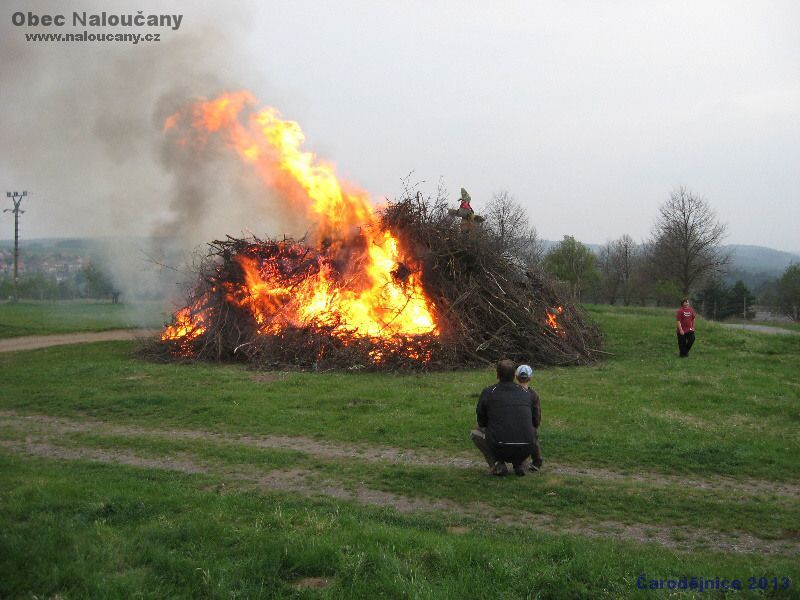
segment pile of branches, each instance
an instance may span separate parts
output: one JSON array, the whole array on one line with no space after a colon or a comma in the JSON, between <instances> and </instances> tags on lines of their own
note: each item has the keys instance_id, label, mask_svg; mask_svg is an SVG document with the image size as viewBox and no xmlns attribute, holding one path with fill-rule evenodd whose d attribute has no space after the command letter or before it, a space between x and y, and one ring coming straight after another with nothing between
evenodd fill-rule
<instances>
[{"instance_id":1,"label":"pile of branches","mask_svg":"<svg viewBox=\"0 0 800 600\"><path fill-rule=\"evenodd\" d=\"M598 355L601 338L598 328L588 322L583 311L563 297L557 284L540 271L527 268L521 261L501 250L502 245L489 229L479 224L467 230L460 228L460 219L449 215L444 204L416 195L409 195L383 209L381 226L391 231L405 249L416 257L425 294L433 303L440 335L395 336L389 339L343 335L338 323L315 324L304 327L286 325L276 334L262 334L254 316L239 303L231 301L231 290L242 288L246 278L237 257L245 256L264 264L272 261L290 282L314 274L320 268L320 252L296 239L270 240L228 238L209 243L209 251L198 267L198 277L185 304L193 317L202 316L202 334L160 341L145 352L173 360L186 357L218 361L243 360L263 369L374 369L398 371L441 370L490 364L504 358L539 366L591 363ZM394 276L401 282L410 272L401 264ZM557 326L548 325L548 314L555 317ZM346 258L358 261L358 251Z\"/></svg>"},{"instance_id":2,"label":"pile of branches","mask_svg":"<svg viewBox=\"0 0 800 600\"><path fill-rule=\"evenodd\" d=\"M382 213L383 225L397 235L405 247L410 248L422 260L422 283L428 297L435 303L446 346L442 350L446 364L492 363L504 358L537 366L587 364L599 358L602 337L598 328L588 320L586 314L563 293L562 287L540 268L526 265L522 259L502 249L507 246L490 227L477 225L463 231L457 224L458 219L448 214L445 204L430 201L417 194L389 205Z\"/></svg>"}]
</instances>

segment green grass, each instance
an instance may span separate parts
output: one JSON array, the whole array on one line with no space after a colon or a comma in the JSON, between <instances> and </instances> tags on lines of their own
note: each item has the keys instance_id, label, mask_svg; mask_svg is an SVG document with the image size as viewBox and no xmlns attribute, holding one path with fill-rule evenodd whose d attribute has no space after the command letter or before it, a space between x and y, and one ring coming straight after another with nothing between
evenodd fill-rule
<instances>
[{"instance_id":1,"label":"green grass","mask_svg":"<svg viewBox=\"0 0 800 600\"><path fill-rule=\"evenodd\" d=\"M97 331L138 327L157 327L162 326L167 317L163 312L161 303L113 304L108 302L88 301L37 302L33 301L25 301L14 304L9 302L0 303L0 339L22 336Z\"/></svg>"},{"instance_id":2,"label":"green grass","mask_svg":"<svg viewBox=\"0 0 800 600\"><path fill-rule=\"evenodd\" d=\"M537 369L533 383L542 398L544 419L540 434L546 463L645 474L645 480L559 475L546 469L537 477L490 479L481 470L378 462L235 444L235 436L299 435L345 446L388 446L447 456L479 457L468 439L479 391L494 379L490 370L414 375L327 373L276 373L259 376L240 365L150 363L137 358L129 341L0 354L0 410L59 416L79 422L91 419L152 430L184 429L231 434L228 441L176 438L102 429L65 433L47 442L58 446L132 453L144 457L185 457L209 466L206 476L70 461L24 458L0 448L0 575L0 596L123 596L138 593L160 597L302 597L622 597L636 595L637 576L792 577L793 589L768 595L797 597L800 574L796 557L710 552L718 536L748 535L762 540L797 543L800 506L796 496L779 495L751 484L704 489L681 480L759 480L797 484L800 478L800 336L771 336L729 329L699 320L696 344L687 360L678 359L671 310L593 306L588 309L605 332L609 360L588 368ZM295 468L308 470L311 484L378 491L465 507L466 512L403 514L391 509L261 489L230 479L232 473ZM708 543L688 541L694 552L667 550L657 545L605 540L498 524L493 515L537 514L563 530L603 522L637 525L690 541L708 532ZM0 426L0 441L36 439L38 427ZM311 576L330 578L330 588L299 592L292 583ZM450 525L468 527L463 536L447 532Z\"/></svg>"},{"instance_id":3,"label":"green grass","mask_svg":"<svg viewBox=\"0 0 800 600\"><path fill-rule=\"evenodd\" d=\"M663 473L744 476L789 481L800 480L800 437L796 433L800 418L800 337L762 335L726 329L711 323L699 323L697 344L688 360L679 360L668 311L594 308L592 312L607 332L607 349L615 355L608 361L589 368L555 368L536 371L533 384L541 395L545 420L540 434L545 456L564 462L635 471L643 470ZM265 383L254 381L253 373L238 365L144 363L131 355L131 343L122 342L45 349L34 352L0 355L0 381L6 391L0 407L62 415L80 413L107 420L245 433L307 435L339 441L430 449L459 453L473 450L466 434L474 422L474 408L480 389L494 378L490 370L420 375L284 373Z\"/></svg>"},{"instance_id":4,"label":"green grass","mask_svg":"<svg viewBox=\"0 0 800 600\"><path fill-rule=\"evenodd\" d=\"M673 525L692 528L712 528L717 531L737 531L779 539L786 531L793 531L800 520L800 504L766 491L755 495L749 504L739 502L742 492L696 489L689 486L677 493L671 486L654 486L647 482L592 479L554 475L546 473L521 480L501 480L497 486L485 486L485 474L479 469L468 470L429 466L381 464L354 459L345 460L307 455L295 451L255 448L229 443L216 443L205 440L175 440L137 435L129 436L78 433L65 435L58 443L66 447L88 447L109 450L131 450L140 457L190 456L215 465L222 471L234 472L242 468L254 471L277 468L287 465L313 470L318 478L336 482L349 489L364 484L373 489L404 495L409 493L433 501L444 499L466 504L486 504L500 513L520 511L581 520L600 520L657 525ZM25 430L5 431L5 439L18 439L31 433Z\"/></svg>"},{"instance_id":5,"label":"green grass","mask_svg":"<svg viewBox=\"0 0 800 600\"><path fill-rule=\"evenodd\" d=\"M649 578L783 576L798 577L796 560L727 555L700 552L687 556L637 545L530 532L522 529L444 515L406 515L382 508L369 508L322 499L305 499L283 493L226 491L211 477L155 472L125 467L76 463L53 465L45 461L4 457L0 452L0 573L0 596L122 597L137 594L152 598L171 597L316 597L347 598L398 597L429 598L619 597L637 595L636 580L643 573ZM327 577L332 585L318 592L300 592L292 585L305 577ZM450 525L465 527L463 535L448 532Z\"/></svg>"}]
</instances>

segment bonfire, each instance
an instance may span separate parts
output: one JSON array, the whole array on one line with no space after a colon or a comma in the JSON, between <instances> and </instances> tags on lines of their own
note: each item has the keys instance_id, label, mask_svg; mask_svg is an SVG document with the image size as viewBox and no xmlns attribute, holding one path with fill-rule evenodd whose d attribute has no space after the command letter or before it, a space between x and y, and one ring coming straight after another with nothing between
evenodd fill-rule
<instances>
[{"instance_id":1,"label":"bonfire","mask_svg":"<svg viewBox=\"0 0 800 600\"><path fill-rule=\"evenodd\" d=\"M257 109L255 100L247 91L200 101L168 118L164 129L180 143L202 143L217 135L269 187L314 225L303 239L228 238L211 242L186 302L163 331L160 347L168 357L248 361L263 368L362 369L420 370L466 367L507 358L538 364L570 364L590 362L599 350L600 335L579 309L559 296L558 289L542 272L527 270L521 262L503 253L489 229L479 226L463 229L442 199L407 193L399 200L377 208L367 193L339 179L332 164L303 149L304 135L298 123L283 119L275 108Z\"/></svg>"}]
</instances>

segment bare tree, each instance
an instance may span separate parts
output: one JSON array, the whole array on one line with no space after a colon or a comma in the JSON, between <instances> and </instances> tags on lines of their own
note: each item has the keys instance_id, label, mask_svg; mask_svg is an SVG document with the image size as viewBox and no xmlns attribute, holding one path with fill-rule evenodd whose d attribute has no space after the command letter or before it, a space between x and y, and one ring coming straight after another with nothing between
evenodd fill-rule
<instances>
[{"instance_id":1,"label":"bare tree","mask_svg":"<svg viewBox=\"0 0 800 600\"><path fill-rule=\"evenodd\" d=\"M486 220L486 227L494 234L501 246L502 250L521 260L529 267L537 267L541 262L544 255L544 246L538 235L535 227L530 225L526 211L508 191L501 191L493 196L487 205L483 215Z\"/></svg>"},{"instance_id":2,"label":"bare tree","mask_svg":"<svg viewBox=\"0 0 800 600\"><path fill-rule=\"evenodd\" d=\"M501 191L493 196L487 205L484 214L488 226L499 238L508 239L519 236L528 226L528 218L524 209L508 191Z\"/></svg>"},{"instance_id":3,"label":"bare tree","mask_svg":"<svg viewBox=\"0 0 800 600\"><path fill-rule=\"evenodd\" d=\"M635 245L632 252L628 255L630 259L630 278L623 287L623 301L626 306L637 300L641 305L645 305L653 285L653 281L650 277L651 268L650 268L647 249L647 244L644 243Z\"/></svg>"},{"instance_id":4,"label":"bare tree","mask_svg":"<svg viewBox=\"0 0 800 600\"><path fill-rule=\"evenodd\" d=\"M637 271L640 267L641 248L629 235L625 234L621 237L606 244L600 248L598 258L598 267L602 277L602 291L610 304L614 304L620 296L626 306L630 304L635 291Z\"/></svg>"},{"instance_id":5,"label":"bare tree","mask_svg":"<svg viewBox=\"0 0 800 600\"><path fill-rule=\"evenodd\" d=\"M652 233L651 256L654 265L662 276L677 283L683 294L688 294L692 285L704 277L724 272L730 261L730 254L723 249L721 244L726 235L726 226L718 221L714 212L706 200L683 187L672 193L669 200L661 205Z\"/></svg>"},{"instance_id":6,"label":"bare tree","mask_svg":"<svg viewBox=\"0 0 800 600\"><path fill-rule=\"evenodd\" d=\"M530 268L537 268L541 266L545 255L545 247L543 242L538 236L537 230L534 226L530 226L527 231L520 237L518 255L525 263Z\"/></svg>"},{"instance_id":7,"label":"bare tree","mask_svg":"<svg viewBox=\"0 0 800 600\"><path fill-rule=\"evenodd\" d=\"M620 279L614 265L613 251L613 242L609 242L599 248L597 260L597 267L599 271L601 279L600 292L609 304L615 305L620 285Z\"/></svg>"}]
</instances>

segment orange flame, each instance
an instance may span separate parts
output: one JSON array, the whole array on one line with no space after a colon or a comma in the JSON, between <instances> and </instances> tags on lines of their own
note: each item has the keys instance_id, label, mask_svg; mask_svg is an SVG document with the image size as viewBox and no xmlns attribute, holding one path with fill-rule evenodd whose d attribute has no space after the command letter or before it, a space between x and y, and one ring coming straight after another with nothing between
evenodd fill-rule
<instances>
[{"instance_id":1,"label":"orange flame","mask_svg":"<svg viewBox=\"0 0 800 600\"><path fill-rule=\"evenodd\" d=\"M342 336L391 338L399 335L438 334L433 305L425 296L414 260L404 252L397 238L388 231L381 231L379 220L368 194L338 179L333 165L302 148L305 137L297 122L283 120L276 108L269 107L254 111L255 99L247 90L223 95L213 100L200 100L189 108L168 118L164 131L188 131L197 143L203 144L216 135L244 161L252 166L264 185L277 191L316 225L317 268L296 281L286 276L278 264L241 255L236 258L244 273L245 285L228 289L228 301L251 312L262 334L276 334L288 326L324 325ZM174 323L164 331L163 339L194 339L206 331L203 312L184 308L175 315ZM332 258L344 248L351 260L343 267ZM175 137L181 144L185 138Z\"/></svg>"},{"instance_id":2,"label":"orange flame","mask_svg":"<svg viewBox=\"0 0 800 600\"><path fill-rule=\"evenodd\" d=\"M205 332L205 317L202 310L195 309L194 311L189 307L185 307L175 313L172 324L166 327L162 334L162 340L179 339L190 341L199 337Z\"/></svg>"},{"instance_id":3,"label":"orange flame","mask_svg":"<svg viewBox=\"0 0 800 600\"><path fill-rule=\"evenodd\" d=\"M554 310L546 309L546 322L549 327L555 332L561 335L565 334L563 330L558 322L558 316L563 314L564 310L563 306L557 306Z\"/></svg>"}]
</instances>

